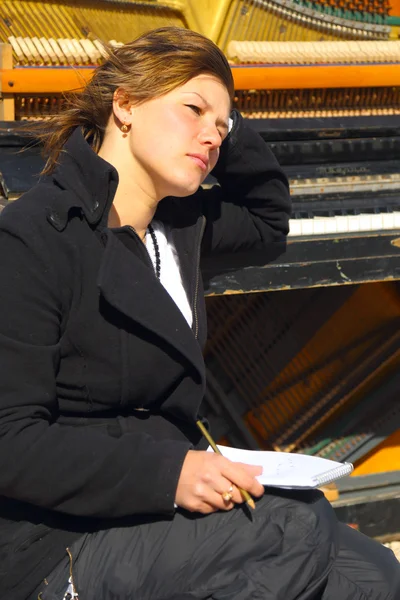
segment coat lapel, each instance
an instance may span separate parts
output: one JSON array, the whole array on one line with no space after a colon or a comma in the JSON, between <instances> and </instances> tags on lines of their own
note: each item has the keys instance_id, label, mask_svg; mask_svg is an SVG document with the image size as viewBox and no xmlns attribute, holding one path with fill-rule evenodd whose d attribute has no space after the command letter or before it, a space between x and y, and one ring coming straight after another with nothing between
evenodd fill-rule
<instances>
[{"instance_id":1,"label":"coat lapel","mask_svg":"<svg viewBox=\"0 0 400 600\"><path fill-rule=\"evenodd\" d=\"M194 365L203 380L205 376L204 371L204 363L201 349L178 307L144 261L122 243L112 231L106 230L107 242L100 268L97 283L101 293L105 300L124 315L151 331L167 342Z\"/></svg>"}]
</instances>

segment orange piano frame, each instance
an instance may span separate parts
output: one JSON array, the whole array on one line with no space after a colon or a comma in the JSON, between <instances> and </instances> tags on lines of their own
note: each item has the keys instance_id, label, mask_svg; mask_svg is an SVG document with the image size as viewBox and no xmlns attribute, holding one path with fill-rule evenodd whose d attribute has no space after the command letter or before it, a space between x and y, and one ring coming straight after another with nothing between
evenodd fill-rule
<instances>
[{"instance_id":1,"label":"orange piano frame","mask_svg":"<svg viewBox=\"0 0 400 600\"><path fill-rule=\"evenodd\" d=\"M295 65L256 65L236 66L232 67L236 90L285 89L305 89L340 88L400 86L400 64L383 64L333 65L309 65L305 66ZM90 67L39 67L20 67L0 70L0 91L6 94L34 94L61 93L81 89L90 78L94 69Z\"/></svg>"}]
</instances>

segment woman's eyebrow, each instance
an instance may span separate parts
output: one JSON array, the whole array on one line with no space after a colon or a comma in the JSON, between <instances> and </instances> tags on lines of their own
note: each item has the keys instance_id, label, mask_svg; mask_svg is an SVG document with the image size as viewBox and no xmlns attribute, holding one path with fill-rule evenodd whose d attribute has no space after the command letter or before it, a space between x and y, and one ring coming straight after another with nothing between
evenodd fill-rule
<instances>
[{"instance_id":1,"label":"woman's eyebrow","mask_svg":"<svg viewBox=\"0 0 400 600\"><path fill-rule=\"evenodd\" d=\"M201 98L201 99L205 104L207 108L211 109L213 108L211 104L199 93L195 91L188 91L182 93L191 94L195 94ZM217 121L217 125L218 125L223 128L223 129L228 130L228 124L223 119L219 118Z\"/></svg>"}]
</instances>

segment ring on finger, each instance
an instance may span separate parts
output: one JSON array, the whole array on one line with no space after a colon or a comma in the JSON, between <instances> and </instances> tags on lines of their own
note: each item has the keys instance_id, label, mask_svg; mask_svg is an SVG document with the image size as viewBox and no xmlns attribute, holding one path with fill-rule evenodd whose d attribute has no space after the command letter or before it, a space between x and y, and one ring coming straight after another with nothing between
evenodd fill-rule
<instances>
[{"instance_id":1,"label":"ring on finger","mask_svg":"<svg viewBox=\"0 0 400 600\"><path fill-rule=\"evenodd\" d=\"M233 497L233 485L231 485L228 491L223 492L221 495L224 501L228 503L229 501L230 503Z\"/></svg>"}]
</instances>

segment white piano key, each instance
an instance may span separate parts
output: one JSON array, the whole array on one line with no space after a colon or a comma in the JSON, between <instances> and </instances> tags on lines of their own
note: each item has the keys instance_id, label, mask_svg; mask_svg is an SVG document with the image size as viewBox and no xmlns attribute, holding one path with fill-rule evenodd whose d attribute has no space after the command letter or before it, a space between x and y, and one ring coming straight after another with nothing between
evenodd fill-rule
<instances>
[{"instance_id":1,"label":"white piano key","mask_svg":"<svg viewBox=\"0 0 400 600\"><path fill-rule=\"evenodd\" d=\"M325 226L325 232L328 234L337 233L337 222L335 217L330 217L326 219Z\"/></svg>"},{"instance_id":2,"label":"white piano key","mask_svg":"<svg viewBox=\"0 0 400 600\"><path fill-rule=\"evenodd\" d=\"M387 230L390 229L394 229L394 217L393 213L383 213L382 221L383 223L383 229Z\"/></svg>"},{"instance_id":3,"label":"white piano key","mask_svg":"<svg viewBox=\"0 0 400 600\"><path fill-rule=\"evenodd\" d=\"M380 213L378 214L372 214L371 217L371 227L373 231L377 231L382 230L383 226L382 219L382 214Z\"/></svg>"},{"instance_id":4,"label":"white piano key","mask_svg":"<svg viewBox=\"0 0 400 600\"><path fill-rule=\"evenodd\" d=\"M321 217L315 217L312 219L313 223L313 234L316 235L323 235L325 232L325 219Z\"/></svg>"},{"instance_id":5,"label":"white piano key","mask_svg":"<svg viewBox=\"0 0 400 600\"><path fill-rule=\"evenodd\" d=\"M359 215L359 231L370 231L372 230L371 219L371 215L369 214L363 214Z\"/></svg>"},{"instance_id":6,"label":"white piano key","mask_svg":"<svg viewBox=\"0 0 400 600\"><path fill-rule=\"evenodd\" d=\"M312 235L313 233L313 227L312 223L313 219L301 219L301 225L302 235L305 236Z\"/></svg>"},{"instance_id":7,"label":"white piano key","mask_svg":"<svg viewBox=\"0 0 400 600\"><path fill-rule=\"evenodd\" d=\"M355 215L350 215L348 218L349 227L348 231L351 232L358 232L360 229L360 222L359 217L358 215L354 216Z\"/></svg>"},{"instance_id":8,"label":"white piano key","mask_svg":"<svg viewBox=\"0 0 400 600\"><path fill-rule=\"evenodd\" d=\"M349 231L349 229L348 216L340 215L336 217L335 217L337 224L337 231L343 233L345 233Z\"/></svg>"},{"instance_id":9,"label":"white piano key","mask_svg":"<svg viewBox=\"0 0 400 600\"><path fill-rule=\"evenodd\" d=\"M290 222L290 231L289 235L294 236L298 236L302 234L301 220L299 219L291 219Z\"/></svg>"},{"instance_id":10,"label":"white piano key","mask_svg":"<svg viewBox=\"0 0 400 600\"><path fill-rule=\"evenodd\" d=\"M363 213L359 215L342 215L330 217L318 217L303 219L290 219L290 236L319 236L326 235L377 231L375 232L400 229L400 212L386 213L375 214Z\"/></svg>"}]
</instances>

